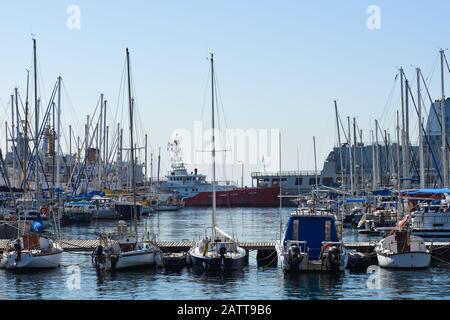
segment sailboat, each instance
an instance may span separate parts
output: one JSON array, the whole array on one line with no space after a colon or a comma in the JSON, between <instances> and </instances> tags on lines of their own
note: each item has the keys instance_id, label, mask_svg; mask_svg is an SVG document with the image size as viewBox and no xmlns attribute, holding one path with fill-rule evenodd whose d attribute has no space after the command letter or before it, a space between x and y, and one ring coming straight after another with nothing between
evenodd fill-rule
<instances>
[{"instance_id":1,"label":"sailboat","mask_svg":"<svg viewBox=\"0 0 450 320\"><path fill-rule=\"evenodd\" d=\"M217 226L216 219L216 210L217 202L216 189L215 156L216 152L215 145L215 122L214 120L215 102L214 56L212 52L210 56L211 70L212 106L212 159L212 174L213 178L212 187L212 217L211 236L206 235L203 239L199 241L190 249L189 254L191 262L194 268L198 270L215 271L232 271L241 270L247 263L247 254L245 250L239 246L237 242L234 238L223 231Z\"/></svg>"},{"instance_id":2,"label":"sailboat","mask_svg":"<svg viewBox=\"0 0 450 320\"><path fill-rule=\"evenodd\" d=\"M130 232L125 221L119 221L116 234L112 236L104 234L100 235L100 245L96 248L92 254L92 261L97 269L112 271L123 269L157 265L162 267L161 251L155 243L149 239L145 242L144 237L139 241L137 226L137 213L136 192L135 169L133 130L133 103L131 89L130 64L130 57L128 47L126 51L128 82L129 104L130 126L130 142L132 174L133 201L132 210L132 219L134 232Z\"/></svg>"},{"instance_id":3,"label":"sailboat","mask_svg":"<svg viewBox=\"0 0 450 320\"><path fill-rule=\"evenodd\" d=\"M9 246L3 254L2 261L5 268L10 270L29 269L40 269L55 268L60 266L61 259L63 252L62 248L58 241L49 236L43 235L44 228L44 224L41 218L39 210L35 212L35 219L30 230L22 230L18 229L18 238L10 242ZM28 124L28 98L29 76L27 76L27 92L25 108L25 119L24 168L24 195L27 195L27 162ZM33 39L34 67L34 87L36 110L36 124L38 116L37 82L36 53L36 39ZM38 181L36 181L36 201L39 198ZM35 146L37 158L38 156L38 145ZM39 170L37 164L35 170ZM36 137L39 137L36 131ZM38 177L38 171L35 176ZM19 221L21 217L19 214Z\"/></svg>"},{"instance_id":4,"label":"sailboat","mask_svg":"<svg viewBox=\"0 0 450 320\"><path fill-rule=\"evenodd\" d=\"M429 267L431 262L431 255L426 246L424 239L417 236L411 235L411 231L407 229L405 231L403 227L411 217L407 214L399 223L399 228L390 235L379 241L375 248L376 253L379 266L383 268L400 269L424 269Z\"/></svg>"}]
</instances>

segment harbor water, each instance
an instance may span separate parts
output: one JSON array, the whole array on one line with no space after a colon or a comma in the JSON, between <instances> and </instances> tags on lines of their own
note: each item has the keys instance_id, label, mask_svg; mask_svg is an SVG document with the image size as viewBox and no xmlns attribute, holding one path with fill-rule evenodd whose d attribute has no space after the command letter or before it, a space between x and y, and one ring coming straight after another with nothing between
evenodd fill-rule
<instances>
[{"instance_id":1,"label":"harbor water","mask_svg":"<svg viewBox=\"0 0 450 320\"><path fill-rule=\"evenodd\" d=\"M156 270L150 269L118 272L114 274L97 272L92 265L90 252L64 252L61 268L53 270L27 273L16 273L0 269L0 299L130 299L134 300L187 299L234 299L245 300L252 299L261 300L272 299L276 300L293 299L379 299L383 300L400 299L450 299L450 280L448 273L450 266L444 263L432 265L432 269L420 271L393 271L374 268L375 273L352 273L348 271L340 275L321 274L285 275L280 268L258 268L256 260L256 252L250 252L249 265L241 272L223 275L213 274L199 274L187 268L175 271L160 269ZM283 228L291 209L283 209L280 220L280 210L275 208L256 209L244 208L218 209L217 218L218 225L225 231L244 241L273 241L279 237L281 219ZM211 223L210 209L194 209L186 208L177 212L158 212L142 218L139 222L139 229L141 233L146 230L156 234L158 240L195 240L204 235L205 230ZM93 222L89 224L62 227L62 239L95 239L95 232L113 232L117 222ZM367 237L358 236L357 231L345 230L344 241L368 241Z\"/></svg>"}]
</instances>

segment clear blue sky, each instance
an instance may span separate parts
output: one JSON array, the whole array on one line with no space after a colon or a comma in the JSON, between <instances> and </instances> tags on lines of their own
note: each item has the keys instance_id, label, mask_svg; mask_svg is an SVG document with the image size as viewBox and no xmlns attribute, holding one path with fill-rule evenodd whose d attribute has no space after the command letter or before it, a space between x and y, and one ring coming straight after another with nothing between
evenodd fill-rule
<instances>
[{"instance_id":1,"label":"clear blue sky","mask_svg":"<svg viewBox=\"0 0 450 320\"><path fill-rule=\"evenodd\" d=\"M215 51L219 83L229 128L280 128L283 135L283 168L293 170L297 168L296 149L300 148L300 169L313 169L312 136L317 136L319 167L337 140L332 99L338 99L342 116L356 116L368 137L371 123L375 118L383 118L382 126L393 128L393 115L398 105L398 92L387 107L386 102L394 81L397 66L403 65L409 77L415 78L414 67L421 66L425 75L430 75L435 66L439 48L449 47L448 21L449 1L422 1L261 1L96 1L0 1L0 38L2 43L0 57L0 109L4 115L13 86L25 87L25 70L31 63L31 32L38 38L40 74L47 99L57 76L62 75L73 105L64 109L65 121L74 125L81 135L85 116L95 107L99 92L104 92L115 111L126 46L131 50L135 86L142 126L149 135L153 152L160 146L165 150L172 131L177 128L192 128L193 122L201 117L208 67L206 56ZM66 27L67 7L73 3L81 8L81 30L70 30ZM366 27L367 7L374 4L381 8L381 30L371 31ZM430 84L434 99L439 96L438 73L437 69ZM237 180L240 172L236 166L232 177ZM0 134L4 146L4 117ZM169 158L163 154L163 161L166 166Z\"/></svg>"}]
</instances>

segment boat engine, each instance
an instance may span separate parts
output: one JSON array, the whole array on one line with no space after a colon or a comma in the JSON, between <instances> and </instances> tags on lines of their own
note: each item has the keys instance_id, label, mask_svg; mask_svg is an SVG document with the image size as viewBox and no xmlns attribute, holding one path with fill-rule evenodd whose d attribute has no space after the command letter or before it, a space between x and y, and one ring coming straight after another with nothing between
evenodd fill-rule
<instances>
[{"instance_id":1,"label":"boat engine","mask_svg":"<svg viewBox=\"0 0 450 320\"><path fill-rule=\"evenodd\" d=\"M288 250L289 258L288 257L289 264L293 270L298 270L301 263L303 259L303 257L301 254L299 246L296 244L292 244L289 248Z\"/></svg>"},{"instance_id":2,"label":"boat engine","mask_svg":"<svg viewBox=\"0 0 450 320\"><path fill-rule=\"evenodd\" d=\"M327 256L327 265L329 270L332 271L339 271L341 262L341 253L340 249L336 246L332 246L334 247L329 248Z\"/></svg>"},{"instance_id":3,"label":"boat engine","mask_svg":"<svg viewBox=\"0 0 450 320\"><path fill-rule=\"evenodd\" d=\"M222 245L221 247L220 245L219 252L221 265L222 271L225 267L225 255L227 251L226 247L224 246L226 245Z\"/></svg>"},{"instance_id":4,"label":"boat engine","mask_svg":"<svg viewBox=\"0 0 450 320\"><path fill-rule=\"evenodd\" d=\"M101 246L97 246L96 250L93 252L92 257L92 261L97 268L99 268L101 264L103 264L105 261L105 257L104 253L103 246L99 245Z\"/></svg>"}]
</instances>

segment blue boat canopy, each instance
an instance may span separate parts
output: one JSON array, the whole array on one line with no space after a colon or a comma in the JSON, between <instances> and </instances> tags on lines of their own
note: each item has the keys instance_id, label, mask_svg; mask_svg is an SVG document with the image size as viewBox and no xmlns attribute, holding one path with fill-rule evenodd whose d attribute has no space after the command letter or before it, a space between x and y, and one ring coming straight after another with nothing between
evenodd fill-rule
<instances>
[{"instance_id":1,"label":"blue boat canopy","mask_svg":"<svg viewBox=\"0 0 450 320\"><path fill-rule=\"evenodd\" d=\"M450 189L446 188L442 188L440 189L422 189L414 190L402 191L402 193L410 196L419 195L439 194L446 194L444 193L450 194Z\"/></svg>"}]
</instances>

